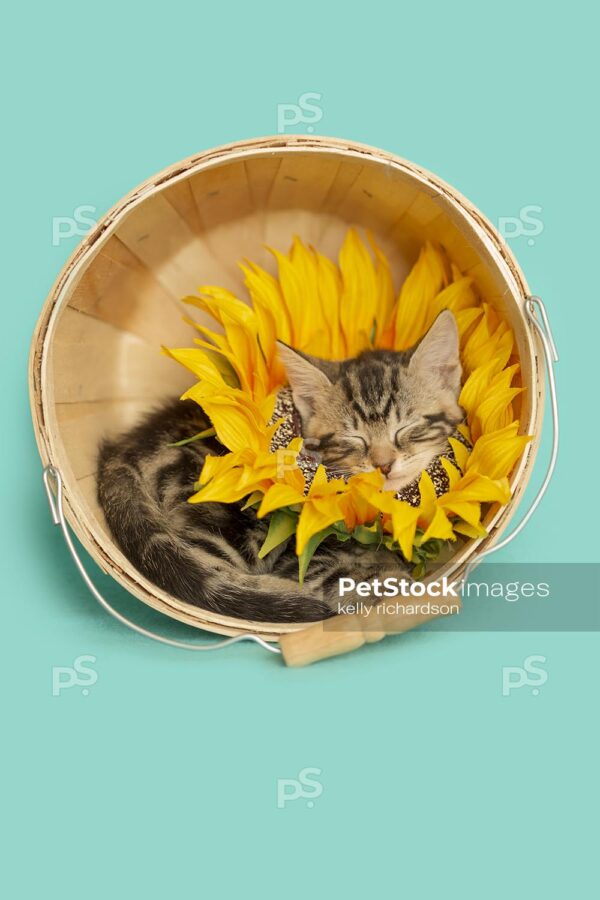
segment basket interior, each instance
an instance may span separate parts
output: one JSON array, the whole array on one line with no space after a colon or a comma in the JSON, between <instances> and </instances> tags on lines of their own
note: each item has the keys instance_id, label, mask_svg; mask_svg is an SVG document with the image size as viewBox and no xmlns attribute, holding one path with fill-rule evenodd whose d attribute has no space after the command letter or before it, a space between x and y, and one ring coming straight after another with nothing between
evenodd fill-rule
<instances>
[{"instance_id":1,"label":"basket interior","mask_svg":"<svg viewBox=\"0 0 600 900\"><path fill-rule=\"evenodd\" d=\"M194 333L181 319L191 311L180 299L202 284L219 284L245 297L242 276L236 264L246 256L274 273L274 262L265 244L286 252L294 234L335 258L349 224L370 230L391 260L396 286L400 285L425 239L441 241L459 267L474 277L481 295L498 306L515 327L518 342L522 331L522 318L515 292L507 287L506 266L495 258L456 203L417 170L404 170L365 154L293 147L232 154L205 167L191 166L159 187L153 186L118 214L82 257L53 311L46 337L42 377L46 424L70 497L77 495L78 517L106 549L112 542L96 498L95 469L98 444L102 437L125 429L153 404L183 392L194 377L160 353L160 345L190 346ZM529 358L524 345L520 347L525 382L530 378ZM114 546L108 555L125 571L128 566ZM176 612L182 605L174 600L171 605Z\"/></svg>"}]
</instances>

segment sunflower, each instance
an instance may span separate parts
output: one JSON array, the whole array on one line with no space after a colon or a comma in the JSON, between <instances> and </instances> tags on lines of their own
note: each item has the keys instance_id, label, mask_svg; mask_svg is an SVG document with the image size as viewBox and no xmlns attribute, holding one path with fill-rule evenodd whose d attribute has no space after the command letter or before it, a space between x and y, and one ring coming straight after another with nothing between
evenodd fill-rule
<instances>
[{"instance_id":1,"label":"sunflower","mask_svg":"<svg viewBox=\"0 0 600 900\"><path fill-rule=\"evenodd\" d=\"M295 237L287 255L269 248L277 263L277 278L251 261L241 264L250 304L221 287L206 285L183 300L209 314L219 331L188 319L199 333L193 348L165 349L166 353L189 369L199 380L181 398L195 400L208 416L226 453L206 459L190 502L245 502L260 518L269 516L269 530L261 552L263 556L294 534L301 581L312 556L320 542L334 533L338 539L383 544L416 564L416 574L422 574L424 562L457 537L478 538L487 534L481 520L490 504L506 504L510 498L509 476L531 437L519 434L520 368L512 329L493 306L480 300L472 282L448 258L443 249L427 242L397 294L388 260L370 235L365 243L355 229L348 230L336 263ZM280 423L272 421L277 395L287 380L276 350L277 340L325 359L344 359L371 348L408 349L424 336L441 311L451 309L458 325L464 382L459 400L466 414L466 423L459 427L466 443L450 438L454 461L441 458L449 489L438 495L427 471L419 476L419 505L411 505L383 488L384 478L378 470L344 479L329 479L322 465L308 484L297 460L303 442L297 437L283 450L272 450L272 438Z\"/></svg>"}]
</instances>

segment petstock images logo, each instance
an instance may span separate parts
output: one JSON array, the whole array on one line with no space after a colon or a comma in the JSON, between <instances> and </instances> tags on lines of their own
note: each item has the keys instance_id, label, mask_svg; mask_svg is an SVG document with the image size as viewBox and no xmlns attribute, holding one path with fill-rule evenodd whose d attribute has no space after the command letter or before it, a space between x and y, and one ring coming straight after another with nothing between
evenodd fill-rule
<instances>
[{"instance_id":1,"label":"petstock images logo","mask_svg":"<svg viewBox=\"0 0 600 900\"><path fill-rule=\"evenodd\" d=\"M465 582L445 576L436 581L435 574L419 583L400 573L397 577L371 578L361 581L356 576L339 578L337 612L346 613L346 629L381 630L382 614L385 618L385 629L393 634L396 611L398 630L405 630L406 616L412 614L431 618L424 627L439 630L459 631L556 632L600 630L600 565L593 563L485 563L473 570ZM329 619L323 627L339 629L341 622Z\"/></svg>"}]
</instances>

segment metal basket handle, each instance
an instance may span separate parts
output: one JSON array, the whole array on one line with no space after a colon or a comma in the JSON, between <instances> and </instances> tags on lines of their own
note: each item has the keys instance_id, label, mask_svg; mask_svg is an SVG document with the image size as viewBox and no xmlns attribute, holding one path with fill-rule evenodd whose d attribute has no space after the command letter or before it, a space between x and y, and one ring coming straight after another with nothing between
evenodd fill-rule
<instances>
[{"instance_id":1,"label":"metal basket handle","mask_svg":"<svg viewBox=\"0 0 600 900\"><path fill-rule=\"evenodd\" d=\"M64 514L62 499L63 493L63 482L59 471L54 466L50 465L43 470L43 479L54 524L60 526L67 547L84 582L94 597L107 612L117 620L139 634L165 644L182 649L198 651L207 651L218 650L239 642L250 641L258 644L269 652L278 654L282 652L279 648L271 645L258 636L248 633L239 635L211 644L200 644L175 640L146 629L130 620L115 609L96 587L86 571L75 547Z\"/></svg>"}]
</instances>

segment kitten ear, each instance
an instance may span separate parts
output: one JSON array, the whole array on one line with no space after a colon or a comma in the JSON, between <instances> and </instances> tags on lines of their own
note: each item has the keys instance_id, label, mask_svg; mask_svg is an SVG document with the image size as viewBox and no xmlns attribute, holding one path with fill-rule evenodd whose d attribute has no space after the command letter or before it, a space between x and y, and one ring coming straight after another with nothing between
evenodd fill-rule
<instances>
[{"instance_id":1,"label":"kitten ear","mask_svg":"<svg viewBox=\"0 0 600 900\"><path fill-rule=\"evenodd\" d=\"M451 310L445 310L438 315L434 323L418 345L413 354L409 364L409 371L424 379L434 379L442 383L457 393L460 389L461 367L459 352L459 335L455 318Z\"/></svg>"},{"instance_id":2,"label":"kitten ear","mask_svg":"<svg viewBox=\"0 0 600 900\"><path fill-rule=\"evenodd\" d=\"M329 361L317 359L293 349L281 341L277 341L279 357L284 366L292 392L295 405L302 418L309 416L314 412L314 399L317 395L330 387L337 371L337 364Z\"/></svg>"}]
</instances>

